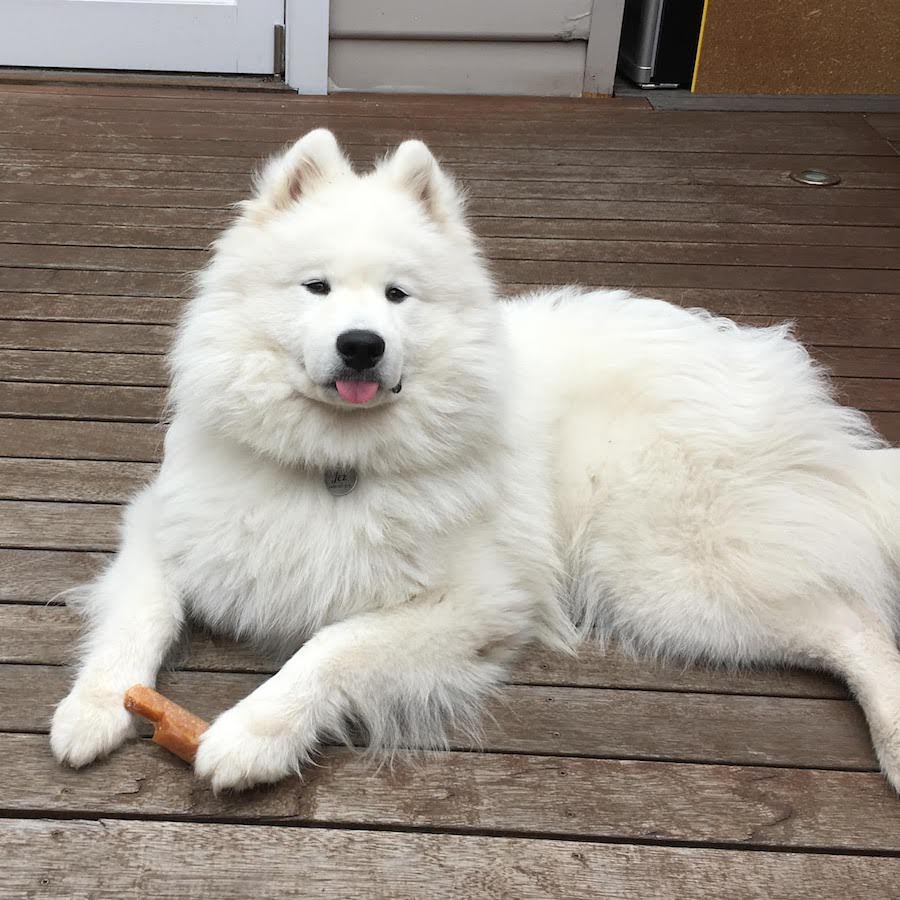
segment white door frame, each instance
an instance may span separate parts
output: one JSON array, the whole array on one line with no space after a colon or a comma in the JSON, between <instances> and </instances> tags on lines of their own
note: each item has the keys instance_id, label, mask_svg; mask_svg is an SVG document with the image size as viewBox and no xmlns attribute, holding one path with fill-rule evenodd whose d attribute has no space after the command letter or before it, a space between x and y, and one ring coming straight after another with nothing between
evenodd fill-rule
<instances>
[{"instance_id":1,"label":"white door frame","mask_svg":"<svg viewBox=\"0 0 900 900\"><path fill-rule=\"evenodd\" d=\"M302 94L328 94L329 0L285 0L285 82Z\"/></svg>"},{"instance_id":2,"label":"white door frame","mask_svg":"<svg viewBox=\"0 0 900 900\"><path fill-rule=\"evenodd\" d=\"M617 66L618 51L624 14L624 0L593 0L589 37L586 52L583 91L585 95L613 96L614 91L614 83Z\"/></svg>"}]
</instances>

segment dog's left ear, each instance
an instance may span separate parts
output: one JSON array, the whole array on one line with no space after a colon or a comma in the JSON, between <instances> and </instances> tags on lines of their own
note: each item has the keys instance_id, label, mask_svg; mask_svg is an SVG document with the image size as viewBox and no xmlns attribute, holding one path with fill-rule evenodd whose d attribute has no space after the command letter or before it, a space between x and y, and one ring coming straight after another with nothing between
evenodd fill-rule
<instances>
[{"instance_id":1,"label":"dog's left ear","mask_svg":"<svg viewBox=\"0 0 900 900\"><path fill-rule=\"evenodd\" d=\"M257 179L255 199L249 202L259 210L278 211L286 208L312 191L317 186L352 174L352 167L342 152L334 135L328 129L317 129L308 133L281 155L270 160Z\"/></svg>"},{"instance_id":2,"label":"dog's left ear","mask_svg":"<svg viewBox=\"0 0 900 900\"><path fill-rule=\"evenodd\" d=\"M420 140L409 140L402 143L383 165L388 176L399 186L406 190L421 204L432 219L443 225L463 225L463 199L452 178L446 175L426 145Z\"/></svg>"}]
</instances>

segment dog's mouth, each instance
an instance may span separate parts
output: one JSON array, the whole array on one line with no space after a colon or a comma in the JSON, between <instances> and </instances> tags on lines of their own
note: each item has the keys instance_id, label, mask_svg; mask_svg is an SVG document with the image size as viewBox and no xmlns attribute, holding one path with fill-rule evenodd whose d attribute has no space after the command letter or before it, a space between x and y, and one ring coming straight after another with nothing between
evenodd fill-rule
<instances>
[{"instance_id":1,"label":"dog's mouth","mask_svg":"<svg viewBox=\"0 0 900 900\"><path fill-rule=\"evenodd\" d=\"M384 386L381 381L374 378L372 373L362 372L364 373L341 373L342 377L337 377L331 385L342 401L355 406L363 406L369 404L377 397L380 392L388 391L393 394L399 394L402 388L402 380L397 382L395 386L389 389Z\"/></svg>"},{"instance_id":2,"label":"dog's mouth","mask_svg":"<svg viewBox=\"0 0 900 900\"><path fill-rule=\"evenodd\" d=\"M339 379L334 382L334 386L338 394L345 402L355 405L365 405L374 399L381 387L380 383L376 381Z\"/></svg>"}]
</instances>

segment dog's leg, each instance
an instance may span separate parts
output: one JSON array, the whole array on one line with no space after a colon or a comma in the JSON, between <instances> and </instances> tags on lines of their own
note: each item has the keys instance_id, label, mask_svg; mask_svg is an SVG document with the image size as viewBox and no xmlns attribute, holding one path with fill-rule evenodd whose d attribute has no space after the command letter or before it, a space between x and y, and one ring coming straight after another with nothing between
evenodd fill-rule
<instances>
[{"instance_id":1,"label":"dog's leg","mask_svg":"<svg viewBox=\"0 0 900 900\"><path fill-rule=\"evenodd\" d=\"M160 663L178 635L182 620L181 607L175 591L167 584L158 561L153 536L154 503L151 492L146 491L132 502L126 514L122 546L113 564L87 591L85 612L90 617L84 658L70 693L55 710L51 730L51 749L59 761L78 768L108 753L133 734L132 717L123 707L123 693L136 682L153 686Z\"/></svg>"},{"instance_id":2,"label":"dog's leg","mask_svg":"<svg viewBox=\"0 0 900 900\"><path fill-rule=\"evenodd\" d=\"M900 657L893 634L888 626L872 621L869 616L860 616L847 610L836 611L834 624L826 623L810 656L846 680L866 715L876 753L883 772L896 791L900 792Z\"/></svg>"},{"instance_id":3,"label":"dog's leg","mask_svg":"<svg viewBox=\"0 0 900 900\"><path fill-rule=\"evenodd\" d=\"M343 737L350 718L362 724L375 747L418 746L446 746L444 726L475 730L481 699L502 676L505 664L528 636L529 614L519 602L450 595L400 607L361 615L324 628L289 660L280 672L233 708L218 718L204 736L194 765L198 775L211 779L214 789L245 788L261 782L272 782L298 770L322 737Z\"/></svg>"}]
</instances>

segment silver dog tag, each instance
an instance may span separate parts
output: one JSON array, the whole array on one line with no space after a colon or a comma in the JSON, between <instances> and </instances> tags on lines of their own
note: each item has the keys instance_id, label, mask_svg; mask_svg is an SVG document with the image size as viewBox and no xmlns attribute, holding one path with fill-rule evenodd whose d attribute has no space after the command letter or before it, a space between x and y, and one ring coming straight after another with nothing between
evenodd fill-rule
<instances>
[{"instance_id":1,"label":"silver dog tag","mask_svg":"<svg viewBox=\"0 0 900 900\"><path fill-rule=\"evenodd\" d=\"M339 497L347 495L356 487L358 480L358 475L356 470L352 468L335 468L325 470L323 479L326 488L332 496Z\"/></svg>"}]
</instances>

